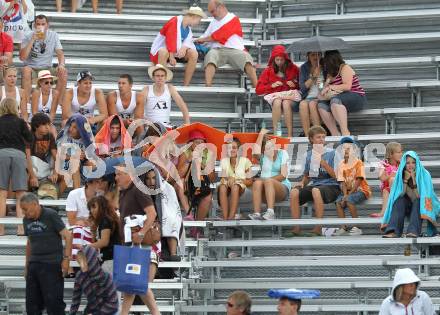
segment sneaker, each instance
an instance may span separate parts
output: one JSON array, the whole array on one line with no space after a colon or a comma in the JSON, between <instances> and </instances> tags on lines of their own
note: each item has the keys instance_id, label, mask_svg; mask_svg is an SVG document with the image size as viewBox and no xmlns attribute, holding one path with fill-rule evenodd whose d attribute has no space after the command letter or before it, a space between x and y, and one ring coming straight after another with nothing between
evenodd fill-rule
<instances>
[{"instance_id":1,"label":"sneaker","mask_svg":"<svg viewBox=\"0 0 440 315\"><path fill-rule=\"evenodd\" d=\"M333 234L333 236L344 236L349 234L349 233L346 229L342 228L340 228L336 230Z\"/></svg>"},{"instance_id":2,"label":"sneaker","mask_svg":"<svg viewBox=\"0 0 440 315\"><path fill-rule=\"evenodd\" d=\"M273 209L268 209L267 211L263 213L262 218L265 220L271 220L275 219L275 214Z\"/></svg>"},{"instance_id":3,"label":"sneaker","mask_svg":"<svg viewBox=\"0 0 440 315\"><path fill-rule=\"evenodd\" d=\"M249 219L254 220L261 220L262 218L260 213L253 213L248 215Z\"/></svg>"},{"instance_id":4,"label":"sneaker","mask_svg":"<svg viewBox=\"0 0 440 315\"><path fill-rule=\"evenodd\" d=\"M355 236L362 235L362 231L361 229L357 227L354 227L350 229L349 234L351 236Z\"/></svg>"},{"instance_id":5,"label":"sneaker","mask_svg":"<svg viewBox=\"0 0 440 315\"><path fill-rule=\"evenodd\" d=\"M240 257L240 254L236 251L232 251L230 252L229 252L227 256L228 256L229 259L232 259Z\"/></svg>"},{"instance_id":6,"label":"sneaker","mask_svg":"<svg viewBox=\"0 0 440 315\"><path fill-rule=\"evenodd\" d=\"M184 221L193 221L195 220L193 215L191 211L190 213L189 213L185 216L183 218Z\"/></svg>"},{"instance_id":7,"label":"sneaker","mask_svg":"<svg viewBox=\"0 0 440 315\"><path fill-rule=\"evenodd\" d=\"M241 220L241 214L235 214L234 219L235 220Z\"/></svg>"}]
</instances>

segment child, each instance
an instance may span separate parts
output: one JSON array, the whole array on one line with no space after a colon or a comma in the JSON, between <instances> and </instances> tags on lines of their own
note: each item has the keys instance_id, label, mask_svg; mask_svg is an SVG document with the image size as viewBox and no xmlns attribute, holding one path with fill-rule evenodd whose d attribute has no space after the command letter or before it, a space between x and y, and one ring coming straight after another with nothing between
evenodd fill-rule
<instances>
[{"instance_id":1,"label":"child","mask_svg":"<svg viewBox=\"0 0 440 315\"><path fill-rule=\"evenodd\" d=\"M324 148L325 142L326 132L324 128L320 126L313 126L309 131L309 140L313 147L307 153L305 163L303 178L299 184L293 188L290 194L290 206L293 219L299 219L301 215L300 206L307 202L313 201L314 205L315 214L317 218L322 218L324 214L324 204L333 203L341 193L340 188L336 179L336 175L334 171L334 164L335 150ZM321 226L317 225L309 236L321 235L322 231ZM312 161L315 161L316 157L319 157L319 170L312 170ZM300 236L300 226L295 226L292 231L293 236Z\"/></svg>"},{"instance_id":2,"label":"child","mask_svg":"<svg viewBox=\"0 0 440 315\"><path fill-rule=\"evenodd\" d=\"M336 206L338 217L343 218L345 217L344 210L348 208L353 219L358 217L356 205L368 199L371 195L371 191L366 180L364 166L363 162L355 156L354 152L355 148L353 139L349 137L345 137L340 140L340 145L343 145L344 154L344 158L340 163L336 171L337 177L337 181L341 183L342 194L338 198L336 201ZM355 226L348 230L347 226L344 225L333 234L336 236L348 235L362 235L362 230Z\"/></svg>"},{"instance_id":3,"label":"child","mask_svg":"<svg viewBox=\"0 0 440 315\"><path fill-rule=\"evenodd\" d=\"M102 128L98 132L95 137L95 141L97 145L98 155L103 158L112 157L118 157L123 155L124 149L131 149L131 138L127 132L121 117L117 115L113 115L106 119Z\"/></svg>"},{"instance_id":4,"label":"child","mask_svg":"<svg viewBox=\"0 0 440 315\"><path fill-rule=\"evenodd\" d=\"M386 147L386 152L385 159L381 162L379 176L381 183L380 187L383 199L381 212L371 214L370 217L383 217L387 204L391 186L392 186L402 155L402 148L400 143L394 142L389 142Z\"/></svg>"},{"instance_id":5,"label":"child","mask_svg":"<svg viewBox=\"0 0 440 315\"><path fill-rule=\"evenodd\" d=\"M385 238L401 237L403 232L405 216L409 216L409 223L407 229L406 237L420 237L423 219L428 221L428 228L427 235L432 236L437 233L435 226L437 217L440 209L440 202L437 197L434 190L431 175L423 166L416 152L412 151L408 151L403 155L390 192L386 210L383 217L381 229L385 229Z\"/></svg>"}]
</instances>

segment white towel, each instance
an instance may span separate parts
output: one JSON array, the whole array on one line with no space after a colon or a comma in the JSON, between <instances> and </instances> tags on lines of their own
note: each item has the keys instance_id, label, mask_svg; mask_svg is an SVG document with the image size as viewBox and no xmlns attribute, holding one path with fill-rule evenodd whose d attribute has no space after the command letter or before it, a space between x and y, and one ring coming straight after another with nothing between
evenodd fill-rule
<instances>
[{"instance_id":1,"label":"white towel","mask_svg":"<svg viewBox=\"0 0 440 315\"><path fill-rule=\"evenodd\" d=\"M125 221L124 228L124 238L126 243L131 242L132 242L131 234L131 228L139 226L141 228L142 228L147 217L146 215L131 215L133 216L128 216L124 218L124 223Z\"/></svg>"}]
</instances>

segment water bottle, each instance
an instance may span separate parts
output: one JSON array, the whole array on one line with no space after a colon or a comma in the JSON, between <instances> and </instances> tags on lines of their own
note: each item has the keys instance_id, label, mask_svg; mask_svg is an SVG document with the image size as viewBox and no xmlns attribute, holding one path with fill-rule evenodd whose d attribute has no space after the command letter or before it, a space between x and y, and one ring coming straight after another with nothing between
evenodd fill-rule
<instances>
[{"instance_id":1,"label":"water bottle","mask_svg":"<svg viewBox=\"0 0 440 315\"><path fill-rule=\"evenodd\" d=\"M266 129L266 124L264 120L262 120L261 125L261 129Z\"/></svg>"},{"instance_id":2,"label":"water bottle","mask_svg":"<svg viewBox=\"0 0 440 315\"><path fill-rule=\"evenodd\" d=\"M282 134L282 127L281 122L278 122L276 128L276 130L275 135L277 136L281 136Z\"/></svg>"}]
</instances>

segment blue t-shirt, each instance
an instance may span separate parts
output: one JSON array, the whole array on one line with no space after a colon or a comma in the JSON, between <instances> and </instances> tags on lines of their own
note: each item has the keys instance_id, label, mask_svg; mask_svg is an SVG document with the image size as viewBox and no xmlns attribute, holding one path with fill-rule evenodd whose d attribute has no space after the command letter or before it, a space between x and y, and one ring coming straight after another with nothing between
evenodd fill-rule
<instances>
[{"instance_id":1,"label":"blue t-shirt","mask_svg":"<svg viewBox=\"0 0 440 315\"><path fill-rule=\"evenodd\" d=\"M268 178L282 174L281 173L281 169L283 165L287 164L287 174L289 174L289 170L290 166L288 153L284 150L278 150L276 159L273 161L268 158L264 154L260 160L261 172L261 178ZM286 186L290 191L291 185L290 181L286 177L281 183Z\"/></svg>"},{"instance_id":2,"label":"blue t-shirt","mask_svg":"<svg viewBox=\"0 0 440 315\"><path fill-rule=\"evenodd\" d=\"M304 175L308 176L311 180L309 185L312 186L330 185L334 185L338 186L339 185L336 179L330 176L330 175L324 168L320 166L319 162L317 162L319 169L312 170L310 169L312 154L312 150L308 150L306 157L306 161L304 171ZM329 148L325 148L325 151L322 157L329 165L331 167L334 169L335 150Z\"/></svg>"},{"instance_id":3,"label":"blue t-shirt","mask_svg":"<svg viewBox=\"0 0 440 315\"><path fill-rule=\"evenodd\" d=\"M181 34L181 38L182 42L188 37L190 29L188 25L186 28L185 28L182 23L180 30Z\"/></svg>"}]
</instances>

